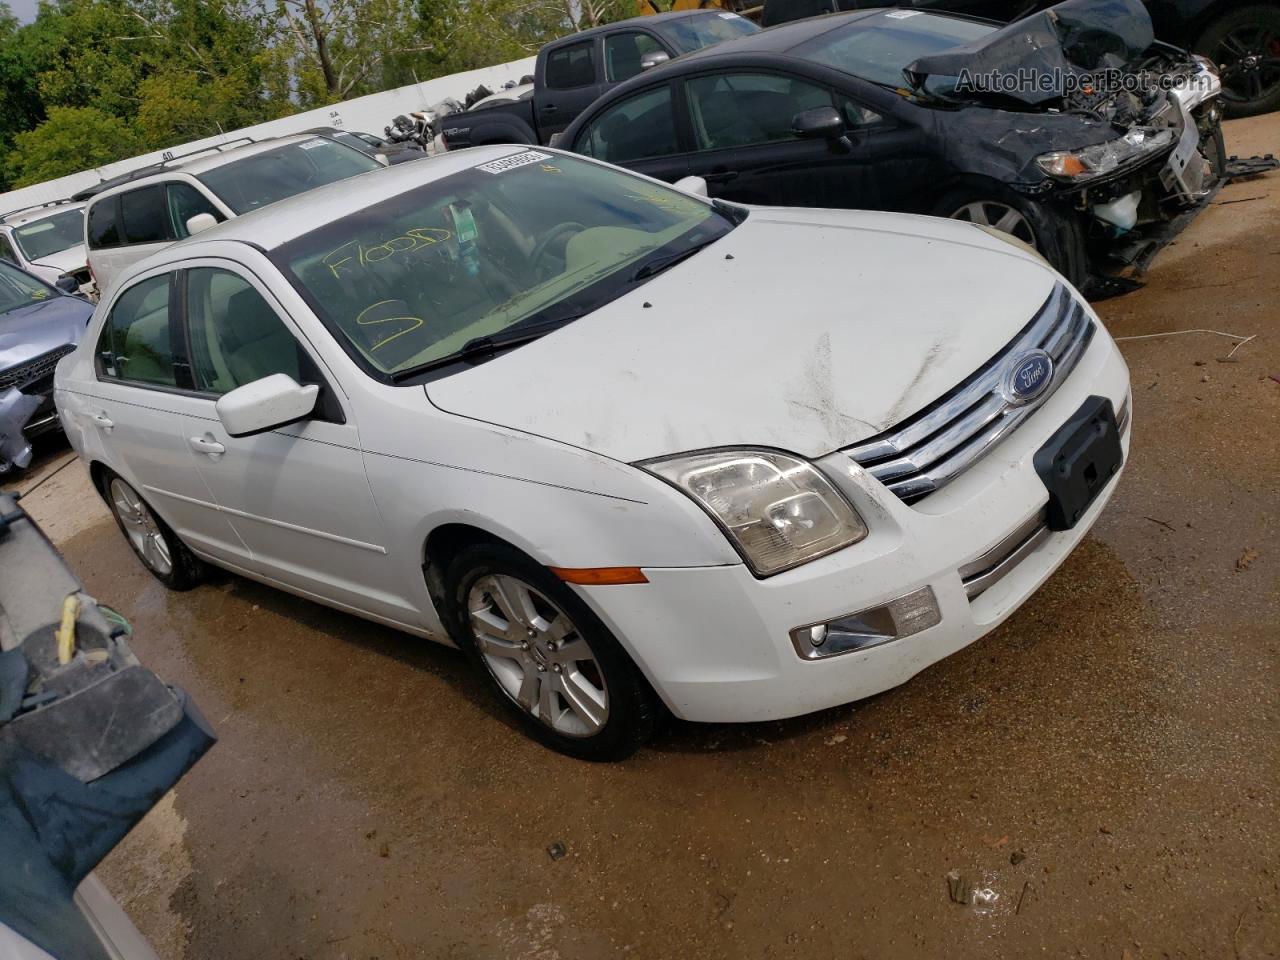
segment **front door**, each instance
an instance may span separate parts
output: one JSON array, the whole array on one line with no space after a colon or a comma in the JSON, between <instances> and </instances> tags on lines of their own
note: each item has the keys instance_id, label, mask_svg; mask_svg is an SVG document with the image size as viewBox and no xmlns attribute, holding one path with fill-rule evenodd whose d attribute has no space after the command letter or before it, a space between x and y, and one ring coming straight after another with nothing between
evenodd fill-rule
<instances>
[{"instance_id":1,"label":"front door","mask_svg":"<svg viewBox=\"0 0 1280 960\"><path fill-rule=\"evenodd\" d=\"M593 37L556 48L547 53L540 88L535 92L534 103L538 133L545 144L552 135L565 129L601 92L602 86L597 39Z\"/></svg>"},{"instance_id":2,"label":"front door","mask_svg":"<svg viewBox=\"0 0 1280 960\"><path fill-rule=\"evenodd\" d=\"M413 607L385 587L402 579L391 575L383 525L367 480L357 425L333 378L300 339L280 307L254 275L212 260L208 265L192 265L185 273L182 295L190 350L189 359L194 390L184 421L184 436L216 504L248 549L252 570L303 591L398 622L415 622ZM276 373L285 373L298 382L318 384L322 390L313 417L248 437L231 437L220 423L215 406L217 398L236 388Z\"/></svg>"}]
</instances>

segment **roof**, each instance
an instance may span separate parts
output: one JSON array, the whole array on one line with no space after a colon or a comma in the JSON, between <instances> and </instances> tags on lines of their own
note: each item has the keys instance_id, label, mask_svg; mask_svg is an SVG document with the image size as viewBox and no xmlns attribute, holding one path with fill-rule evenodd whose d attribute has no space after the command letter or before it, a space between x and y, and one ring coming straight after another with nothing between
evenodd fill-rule
<instances>
[{"instance_id":1,"label":"roof","mask_svg":"<svg viewBox=\"0 0 1280 960\"><path fill-rule=\"evenodd\" d=\"M58 202L20 210L0 215L0 223L10 226L17 227L71 210L82 209L85 204L80 202L58 201Z\"/></svg>"},{"instance_id":2,"label":"roof","mask_svg":"<svg viewBox=\"0 0 1280 960\"><path fill-rule=\"evenodd\" d=\"M102 183L94 188L94 198L115 192L127 185L131 187L142 186L176 171L197 175L233 162L277 147L284 144L312 139L318 135L310 133L300 133L279 137L267 138L229 149L208 148L208 152L199 150L198 155L187 158L179 158L167 163L151 165Z\"/></svg>"},{"instance_id":3,"label":"roof","mask_svg":"<svg viewBox=\"0 0 1280 960\"><path fill-rule=\"evenodd\" d=\"M629 26L648 26L710 14L714 15L729 12L718 8L708 8L704 9L675 11L646 16L639 16L608 23L572 34L551 42L557 45L565 41L583 39Z\"/></svg>"},{"instance_id":4,"label":"roof","mask_svg":"<svg viewBox=\"0 0 1280 960\"><path fill-rule=\"evenodd\" d=\"M320 226L350 215L382 201L491 160L512 155L531 148L512 144L471 148L371 171L313 189L227 221L176 244L168 250L209 240L223 239L248 243L270 251Z\"/></svg>"}]
</instances>

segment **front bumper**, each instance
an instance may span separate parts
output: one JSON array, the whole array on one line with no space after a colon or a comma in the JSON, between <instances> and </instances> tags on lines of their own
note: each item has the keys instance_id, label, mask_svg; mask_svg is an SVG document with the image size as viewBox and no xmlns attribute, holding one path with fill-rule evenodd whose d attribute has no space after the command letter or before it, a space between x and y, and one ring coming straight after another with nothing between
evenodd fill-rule
<instances>
[{"instance_id":1,"label":"front bumper","mask_svg":"<svg viewBox=\"0 0 1280 960\"><path fill-rule=\"evenodd\" d=\"M843 489L865 519L871 533L862 542L777 576L757 580L744 565L689 568L646 568L647 586L577 588L619 639L674 714L689 721L748 722L796 716L870 696L900 684L928 666L978 639L1008 617L1048 578L1086 534L1115 490L1117 474L1073 529L1040 536L997 581L971 600L960 572L993 551L1043 510L1049 496L1032 462L1035 453L1090 395L1107 396L1118 412L1129 395L1129 373L1112 339L1100 328L1073 373L1033 416L947 487L908 507L841 452L824 457L818 464ZM914 635L828 659L802 659L791 640L791 630L882 604L927 586L933 589L941 612L940 623ZM1121 433L1127 463L1132 416Z\"/></svg>"}]
</instances>

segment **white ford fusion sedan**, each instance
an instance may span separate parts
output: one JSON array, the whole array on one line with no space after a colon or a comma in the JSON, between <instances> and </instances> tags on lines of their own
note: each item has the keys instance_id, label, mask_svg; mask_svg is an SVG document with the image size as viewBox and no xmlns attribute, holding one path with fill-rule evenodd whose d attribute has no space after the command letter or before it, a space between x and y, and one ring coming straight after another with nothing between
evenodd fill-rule
<instances>
[{"instance_id":1,"label":"white ford fusion sedan","mask_svg":"<svg viewBox=\"0 0 1280 960\"><path fill-rule=\"evenodd\" d=\"M1027 247L971 224L905 215L726 206L582 157L506 145L474 149L363 175L217 226L130 269L102 299L80 348L57 366L56 399L68 434L142 564L172 589L191 588L209 563L411 633L462 647L528 731L562 752L597 760L627 756L667 712L695 721L754 721L798 715L884 691L985 634L1027 599L1085 535L1113 491L1129 447L1129 377L1119 351L1088 305Z\"/></svg>"}]
</instances>

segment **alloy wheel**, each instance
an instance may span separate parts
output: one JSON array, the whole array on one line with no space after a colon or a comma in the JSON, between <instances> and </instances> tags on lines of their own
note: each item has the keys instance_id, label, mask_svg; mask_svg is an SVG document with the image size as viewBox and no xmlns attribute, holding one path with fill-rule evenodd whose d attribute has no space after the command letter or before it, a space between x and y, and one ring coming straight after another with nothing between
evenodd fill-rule
<instances>
[{"instance_id":1,"label":"alloy wheel","mask_svg":"<svg viewBox=\"0 0 1280 960\"><path fill-rule=\"evenodd\" d=\"M1035 248L1037 247L1035 235L1028 221L1018 210L1007 204L996 201L976 201L965 204L949 214L949 218L967 221L996 229L1009 234Z\"/></svg>"},{"instance_id":2,"label":"alloy wheel","mask_svg":"<svg viewBox=\"0 0 1280 960\"><path fill-rule=\"evenodd\" d=\"M113 478L110 484L110 499L113 510L119 519L126 535L143 561L152 571L161 576L167 576L173 569L172 557L158 522L147 505L129 485L119 478Z\"/></svg>"},{"instance_id":3,"label":"alloy wheel","mask_svg":"<svg viewBox=\"0 0 1280 960\"><path fill-rule=\"evenodd\" d=\"M475 642L491 675L506 695L531 716L558 733L571 737L590 737L600 732L609 717L609 700L603 672L590 647L568 615L539 591L516 577L495 574L479 578L467 593L467 610Z\"/></svg>"},{"instance_id":4,"label":"alloy wheel","mask_svg":"<svg viewBox=\"0 0 1280 960\"><path fill-rule=\"evenodd\" d=\"M1280 36L1267 26L1260 24L1247 24L1230 31L1221 39L1210 58L1221 65L1220 76L1227 95L1233 100L1255 102L1264 100L1280 88Z\"/></svg>"}]
</instances>

